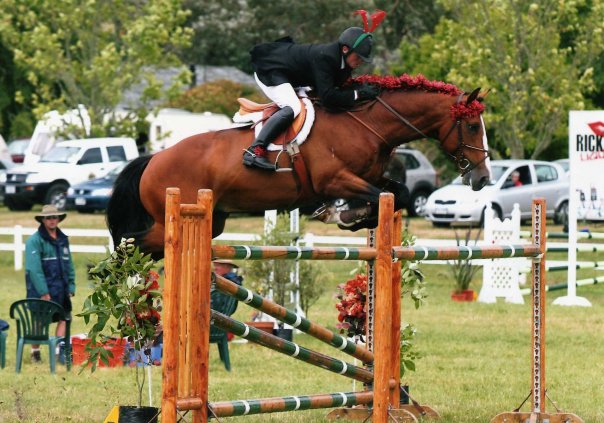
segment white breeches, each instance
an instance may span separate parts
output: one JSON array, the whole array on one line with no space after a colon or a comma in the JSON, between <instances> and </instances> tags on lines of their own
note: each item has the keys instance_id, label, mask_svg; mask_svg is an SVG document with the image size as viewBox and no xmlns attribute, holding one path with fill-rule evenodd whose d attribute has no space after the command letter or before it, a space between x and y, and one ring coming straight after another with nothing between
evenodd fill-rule
<instances>
[{"instance_id":1,"label":"white breeches","mask_svg":"<svg viewBox=\"0 0 604 423\"><path fill-rule=\"evenodd\" d=\"M300 100L291 84L285 83L275 86L267 86L261 82L254 72L254 77L258 85L266 96L271 100L277 104L279 108L283 108L287 106L291 107L294 113L294 117L298 116L301 110L301 105Z\"/></svg>"}]
</instances>

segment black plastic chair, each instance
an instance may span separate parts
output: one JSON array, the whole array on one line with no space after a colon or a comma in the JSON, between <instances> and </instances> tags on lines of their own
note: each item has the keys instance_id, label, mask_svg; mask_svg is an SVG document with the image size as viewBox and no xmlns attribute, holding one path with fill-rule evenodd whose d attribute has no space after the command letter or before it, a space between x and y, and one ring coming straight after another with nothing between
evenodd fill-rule
<instances>
[{"instance_id":1,"label":"black plastic chair","mask_svg":"<svg viewBox=\"0 0 604 423\"><path fill-rule=\"evenodd\" d=\"M49 360L51 373L55 373L56 363L55 353L56 348L60 341L65 341L65 362L68 370L71 370L71 358L70 329L71 321L69 316L61 305L55 302L38 299L25 299L14 302L10 308L10 317L16 320L17 330L16 372L19 373L21 368L23 351L25 344L44 344L49 346ZM66 320L66 331L64 337L50 336L49 331L51 323L62 320Z\"/></svg>"},{"instance_id":2,"label":"black plastic chair","mask_svg":"<svg viewBox=\"0 0 604 423\"><path fill-rule=\"evenodd\" d=\"M218 348L220 359L224 364L227 371L231 371L230 357L229 353L227 333L211 324L210 329L210 343L216 343ZM230 316L237 310L238 300L231 296L222 293L218 291L211 291L211 308L225 315Z\"/></svg>"},{"instance_id":3,"label":"black plastic chair","mask_svg":"<svg viewBox=\"0 0 604 423\"><path fill-rule=\"evenodd\" d=\"M8 329L0 328L0 368L4 369L6 362L6 339L8 335L7 330Z\"/></svg>"}]
</instances>

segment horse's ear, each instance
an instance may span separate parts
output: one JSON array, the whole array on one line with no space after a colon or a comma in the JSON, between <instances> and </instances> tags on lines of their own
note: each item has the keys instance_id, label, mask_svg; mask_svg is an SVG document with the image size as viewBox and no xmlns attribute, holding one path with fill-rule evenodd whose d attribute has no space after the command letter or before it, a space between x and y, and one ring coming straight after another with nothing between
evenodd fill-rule
<instances>
[{"instance_id":1,"label":"horse's ear","mask_svg":"<svg viewBox=\"0 0 604 423\"><path fill-rule=\"evenodd\" d=\"M482 102L483 102L485 98L486 98L489 93L491 89L490 88L486 91L478 94L477 101Z\"/></svg>"},{"instance_id":2,"label":"horse's ear","mask_svg":"<svg viewBox=\"0 0 604 423\"><path fill-rule=\"evenodd\" d=\"M473 102L477 98L480 91L480 87L478 88L476 88L468 97L466 101L466 105L467 103L468 105Z\"/></svg>"}]
</instances>

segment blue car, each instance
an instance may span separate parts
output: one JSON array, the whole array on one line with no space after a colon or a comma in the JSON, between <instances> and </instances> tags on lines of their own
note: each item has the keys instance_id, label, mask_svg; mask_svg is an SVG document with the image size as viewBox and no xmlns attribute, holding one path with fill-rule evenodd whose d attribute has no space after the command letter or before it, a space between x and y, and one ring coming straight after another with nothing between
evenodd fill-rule
<instances>
[{"instance_id":1,"label":"blue car","mask_svg":"<svg viewBox=\"0 0 604 423\"><path fill-rule=\"evenodd\" d=\"M106 210L113 188L114 182L127 163L125 161L123 164L113 169L105 176L74 185L67 190L66 205L67 209L74 209L81 213L92 213L97 210L102 211Z\"/></svg>"}]
</instances>

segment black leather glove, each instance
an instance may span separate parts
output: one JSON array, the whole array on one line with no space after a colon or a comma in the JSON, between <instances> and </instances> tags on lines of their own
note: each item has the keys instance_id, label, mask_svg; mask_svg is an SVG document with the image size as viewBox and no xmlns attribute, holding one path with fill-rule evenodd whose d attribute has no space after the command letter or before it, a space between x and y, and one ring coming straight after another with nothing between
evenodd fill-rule
<instances>
[{"instance_id":1,"label":"black leather glove","mask_svg":"<svg viewBox=\"0 0 604 423\"><path fill-rule=\"evenodd\" d=\"M378 96L380 92L378 87L369 84L365 84L360 87L356 89L357 95L357 100L361 101L365 100L369 100L373 99Z\"/></svg>"}]
</instances>

